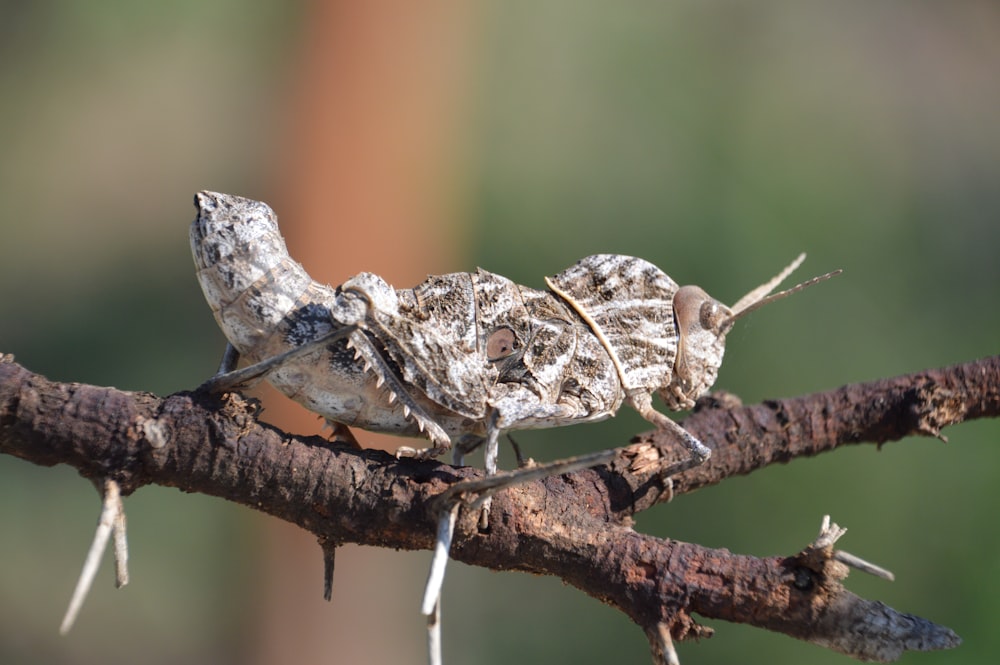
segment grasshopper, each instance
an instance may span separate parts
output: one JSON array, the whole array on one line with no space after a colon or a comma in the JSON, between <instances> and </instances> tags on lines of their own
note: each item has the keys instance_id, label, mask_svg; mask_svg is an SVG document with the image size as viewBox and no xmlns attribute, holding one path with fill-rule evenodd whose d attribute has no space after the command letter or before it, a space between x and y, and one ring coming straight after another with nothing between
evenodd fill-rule
<instances>
[{"instance_id":1,"label":"grasshopper","mask_svg":"<svg viewBox=\"0 0 1000 665\"><path fill-rule=\"evenodd\" d=\"M430 439L429 448L400 447L396 455L431 459L453 448L457 464L463 455L485 442L485 471L496 480L499 433L590 422L612 417L625 402L685 446L690 456L660 471L663 479L707 461L712 451L651 404L656 393L670 410L686 410L714 384L723 356L726 335L738 319L759 307L838 273L819 276L785 291L770 294L805 258L801 255L775 277L728 307L695 286L679 286L659 268L643 259L619 255L591 255L546 281L547 291L529 288L486 270L431 276L412 289L395 289L375 274L360 273L335 288L316 282L289 256L274 213L266 204L231 195L201 192L194 198L199 213L190 230L191 243L201 289L229 343L220 372L205 385L211 391L232 388L263 377L284 394L325 418L335 428L346 426ZM428 621L430 662L440 663L440 593L459 506L456 498L440 512L434 554L422 605ZM604 462L614 450L517 472L494 487ZM486 528L490 494L482 492L480 528ZM467 480L450 490L475 491ZM250 367L233 371L241 355Z\"/></svg>"},{"instance_id":2,"label":"grasshopper","mask_svg":"<svg viewBox=\"0 0 1000 665\"><path fill-rule=\"evenodd\" d=\"M432 445L424 448L401 447L396 455L431 459L454 447L456 459L485 442L486 473L496 473L499 434L511 430L545 428L606 419L627 403L658 428L669 432L688 449L691 459L671 468L671 474L706 461L712 451L651 404L655 392L670 410L688 409L714 384L723 357L725 338L736 320L759 307L837 273L825 274L785 291L769 295L804 259L804 254L769 281L727 307L696 286L679 286L659 268L643 259L619 255L591 255L546 281L549 290L532 289L485 270L432 276L412 289L394 289L374 273L360 273L335 288L315 282L288 254L273 211L264 203L226 194L201 192L194 198L199 213L189 233L201 288L231 347L224 370L233 367L238 353L283 394L324 417L330 423L407 436L425 435Z\"/></svg>"}]
</instances>

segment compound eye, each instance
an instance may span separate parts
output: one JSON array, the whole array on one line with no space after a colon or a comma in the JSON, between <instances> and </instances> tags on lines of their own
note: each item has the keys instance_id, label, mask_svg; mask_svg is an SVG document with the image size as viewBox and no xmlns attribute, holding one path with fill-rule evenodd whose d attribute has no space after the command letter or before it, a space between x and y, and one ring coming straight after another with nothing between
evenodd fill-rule
<instances>
[{"instance_id":1,"label":"compound eye","mask_svg":"<svg viewBox=\"0 0 1000 665\"><path fill-rule=\"evenodd\" d=\"M717 331L720 329L722 321L726 315L719 303L711 299L704 301L701 307L699 316L701 327L706 330Z\"/></svg>"},{"instance_id":2,"label":"compound eye","mask_svg":"<svg viewBox=\"0 0 1000 665\"><path fill-rule=\"evenodd\" d=\"M486 351L487 359L492 362L498 360L508 357L513 354L517 346L517 342L515 334L513 330L506 327L502 327L492 332L488 338L486 344Z\"/></svg>"}]
</instances>

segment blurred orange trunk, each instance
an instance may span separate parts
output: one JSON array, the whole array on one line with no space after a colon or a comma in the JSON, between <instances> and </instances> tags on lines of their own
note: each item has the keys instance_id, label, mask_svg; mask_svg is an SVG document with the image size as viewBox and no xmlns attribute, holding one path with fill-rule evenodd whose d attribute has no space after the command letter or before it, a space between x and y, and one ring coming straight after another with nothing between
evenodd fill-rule
<instances>
[{"instance_id":1,"label":"blurred orange trunk","mask_svg":"<svg viewBox=\"0 0 1000 665\"><path fill-rule=\"evenodd\" d=\"M456 219L460 200L462 140L467 123L476 3L447 0L418 3L354 2L311 2L305 12L301 52L292 72L293 85L286 105L285 132L274 180L277 189L271 198L293 257L302 263L315 280L336 285L360 271L375 272L397 287L412 287L428 274L463 269L468 263L458 257L463 235ZM275 520L268 520L263 545L257 632L247 640L248 656L258 663L360 663L421 662L425 650L423 622L417 607L430 553L405 554L351 546L338 548L332 603L323 602L321 549L307 533ZM264 419L295 433L316 433L320 428L318 417L272 391L264 391ZM393 450L406 441L355 431L362 446Z\"/></svg>"}]
</instances>

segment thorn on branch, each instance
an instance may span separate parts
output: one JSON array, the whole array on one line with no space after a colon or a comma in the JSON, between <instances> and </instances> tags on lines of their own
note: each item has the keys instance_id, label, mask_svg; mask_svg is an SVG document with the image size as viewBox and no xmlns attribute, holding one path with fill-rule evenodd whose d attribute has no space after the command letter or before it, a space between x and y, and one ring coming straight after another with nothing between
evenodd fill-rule
<instances>
[{"instance_id":1,"label":"thorn on branch","mask_svg":"<svg viewBox=\"0 0 1000 665\"><path fill-rule=\"evenodd\" d=\"M404 548L425 548L430 541L426 522L415 520L372 533L372 515L389 523L393 515L431 515L435 521L454 504L468 509L479 497L532 478L523 474L456 483L428 500L423 475L398 475L378 453L327 456L329 447L257 425L255 404L235 394L221 400L198 400L189 393L160 398L92 386L59 384L20 368L10 355L0 354L0 451L37 464L69 463L104 488L101 520L61 630L69 631L90 586L109 538L114 537L119 585L127 580L125 522L118 483L103 478L115 475L123 485L135 469L142 468L141 484L153 483L216 495L263 510L336 542L364 542ZM672 626L672 641L701 636L709 630L689 622L691 610L707 617L742 622L783 633L864 660L891 661L906 651L953 648L961 642L952 630L849 593L839 582L852 567L890 579L892 574L834 547L845 530L825 519L820 535L801 553L789 558L758 559L650 537L619 527L625 519L652 505L663 493L657 470L670 445L645 434L634 447L620 450L601 475L622 484L622 495L632 490L632 501L619 501L611 487L603 498L611 520L586 522L593 533L608 533L610 552L632 556L634 542L644 543L650 553L684 563L711 554L713 568L735 579L747 579L778 595L758 598L755 585L717 588L699 578L668 580L665 612L653 616L636 610L664 600L660 586L645 583L608 586L588 569L569 569L549 553L537 559L526 548L516 551L533 570L556 575L601 600L619 591L615 606L640 620ZM678 478L678 492L685 492L778 462L863 441L885 441L975 418L996 417L1000 410L1000 356L949 368L853 386L782 402L782 413L800 419L823 404L854 405L842 422L832 423L823 440L798 441L780 421L771 433L772 407L746 407L743 411L719 414L710 408L690 417L692 430L723 431L731 423L764 429L771 454L760 454L764 447L740 448L742 441L718 440L713 464ZM362 520L353 516L354 495L330 491L322 505L348 513L344 523L330 524L301 519L300 508L318 488L346 488L390 499ZM296 474L274 494L263 497L255 490L288 464L286 447L332 475L318 485L310 474ZM495 554L484 546L462 549L468 564L493 566L513 553ZM576 506L573 491L547 497L546 514L556 516ZM664 663L677 662L671 641L642 625ZM217 448L227 473L200 464L206 441ZM440 605L428 621L432 647L440 651ZM148 455L145 444L173 446L171 464L163 464L165 456ZM546 538L539 526L525 520L517 537ZM674 589L683 589L687 599L702 598L696 607L675 607ZM938 396L934 409L909 408L914 397ZM580 541L559 544L555 556L576 556ZM614 561L604 549L585 561L593 565ZM947 389L953 393L905 390L914 383ZM382 482L405 483L405 492L381 492ZM261 465L239 466L243 456L260 452ZM916 429L914 414L933 413L923 430ZM327 558L327 592L333 576L332 546ZM731 588L751 590L735 600ZM498 534L479 534L483 545ZM273 451L268 442L283 444L279 455ZM708 416L725 416L722 426ZM653 475L636 475L636 465ZM578 483L579 497L590 484ZM789 607L789 593L800 603Z\"/></svg>"},{"instance_id":2,"label":"thorn on branch","mask_svg":"<svg viewBox=\"0 0 1000 665\"><path fill-rule=\"evenodd\" d=\"M429 617L435 613L438 607L446 569L447 562L459 509L461 505L457 500L451 504L447 511L442 513L439 520L434 552L423 599L421 605L421 613Z\"/></svg>"},{"instance_id":3,"label":"thorn on branch","mask_svg":"<svg viewBox=\"0 0 1000 665\"><path fill-rule=\"evenodd\" d=\"M899 612L879 602L862 599L842 589L838 582L847 577L849 566L886 579L893 579L892 573L846 552L834 551L833 546L847 530L830 521L829 515L823 517L820 533L812 543L792 559L796 564L814 572L823 581L827 598L822 615L818 617L817 632L803 637L813 642L864 661L889 662L895 661L906 651L915 650L924 651L954 648L962 641L952 630L919 617ZM802 577L802 584L812 586L812 582Z\"/></svg>"},{"instance_id":4,"label":"thorn on branch","mask_svg":"<svg viewBox=\"0 0 1000 665\"><path fill-rule=\"evenodd\" d=\"M335 559L337 544L328 540L321 538L319 542L323 553L324 575L324 585L323 598L328 602L332 600L332 587L335 568Z\"/></svg>"},{"instance_id":5,"label":"thorn on branch","mask_svg":"<svg viewBox=\"0 0 1000 665\"><path fill-rule=\"evenodd\" d=\"M102 509L93 540L66 613L60 627L60 634L65 635L70 631L88 594L99 567L100 560L113 533L116 577L116 587L120 588L128 583L126 522L119 484L111 479L105 479L102 492L103 496Z\"/></svg>"},{"instance_id":6,"label":"thorn on branch","mask_svg":"<svg viewBox=\"0 0 1000 665\"><path fill-rule=\"evenodd\" d=\"M440 610L441 593L448 559L459 511L464 504L474 510L485 505L497 492L523 483L572 472L611 462L621 449L610 449L596 453L577 456L540 465L526 466L510 471L497 473L474 479L457 482L433 499L439 513L434 552L421 606L421 613L427 617L429 662L433 665L441 665L441 633Z\"/></svg>"},{"instance_id":7,"label":"thorn on branch","mask_svg":"<svg viewBox=\"0 0 1000 665\"><path fill-rule=\"evenodd\" d=\"M434 605L433 611L427 617L428 643L428 661L429 665L443 665L441 637L441 627L440 598Z\"/></svg>"},{"instance_id":8,"label":"thorn on branch","mask_svg":"<svg viewBox=\"0 0 1000 665\"><path fill-rule=\"evenodd\" d=\"M877 577L891 581L895 580L893 572L843 550L834 550L835 544L848 530L832 522L830 515L824 515L818 536L807 548L796 557L801 564L819 573L823 573L825 562L838 562L843 566L836 565L824 572L838 580L846 578L848 573L845 567L850 567Z\"/></svg>"},{"instance_id":9,"label":"thorn on branch","mask_svg":"<svg viewBox=\"0 0 1000 665\"><path fill-rule=\"evenodd\" d=\"M680 661L673 642L668 625L661 622L646 631L649 640L653 665L680 665Z\"/></svg>"},{"instance_id":10,"label":"thorn on branch","mask_svg":"<svg viewBox=\"0 0 1000 665\"><path fill-rule=\"evenodd\" d=\"M834 551L834 558L844 564L865 573L890 581L895 581L894 574L889 570L867 561L848 552L841 550Z\"/></svg>"}]
</instances>

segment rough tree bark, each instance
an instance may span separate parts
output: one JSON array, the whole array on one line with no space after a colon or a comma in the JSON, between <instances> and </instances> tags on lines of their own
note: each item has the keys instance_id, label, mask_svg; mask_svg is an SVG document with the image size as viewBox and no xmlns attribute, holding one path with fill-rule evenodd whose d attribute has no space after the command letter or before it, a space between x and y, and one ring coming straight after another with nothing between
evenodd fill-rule
<instances>
[{"instance_id":1,"label":"rough tree bark","mask_svg":"<svg viewBox=\"0 0 1000 665\"><path fill-rule=\"evenodd\" d=\"M959 365L746 407L727 394L704 400L683 425L714 451L709 462L673 478L672 488L666 487L658 471L687 453L652 434L639 435L607 465L510 488L494 496L489 532L478 531L475 511L461 512L451 556L470 565L554 575L625 613L645 631L655 652L667 640L709 634L691 614L760 626L821 645L863 660L890 662L906 651L952 648L960 641L951 630L854 595L840 585L848 570L836 557L832 538L822 538L790 557L757 558L637 533L630 527L632 515L672 496L773 464L861 442L881 443L911 435L938 435L946 425L1000 414L1000 356ZM431 549L440 502L434 499L456 482L483 476L480 470L430 461L398 460L383 452L336 445L318 437L298 437L256 421L256 404L232 393L221 397L187 391L165 397L80 384L52 382L16 364L11 356L0 356L0 451L40 465L68 464L99 485L110 478L127 494L146 484L157 484L221 497L287 520L313 533L327 552L342 542L406 549Z\"/></svg>"}]
</instances>

